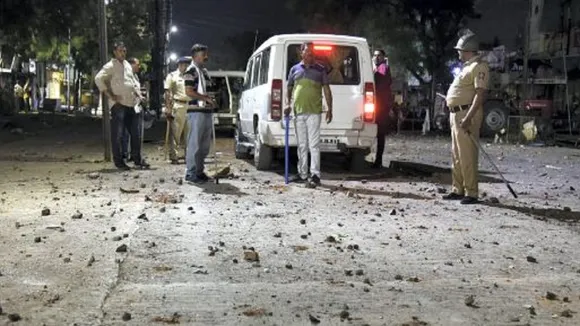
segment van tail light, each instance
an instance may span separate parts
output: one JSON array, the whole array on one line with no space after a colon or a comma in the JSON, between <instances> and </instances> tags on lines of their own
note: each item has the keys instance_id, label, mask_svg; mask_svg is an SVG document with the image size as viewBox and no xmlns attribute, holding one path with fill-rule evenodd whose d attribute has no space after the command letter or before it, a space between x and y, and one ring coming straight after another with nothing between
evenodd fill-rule
<instances>
[{"instance_id":1,"label":"van tail light","mask_svg":"<svg viewBox=\"0 0 580 326\"><path fill-rule=\"evenodd\" d=\"M283 83L281 79L274 79L272 82L271 97L270 106L270 110L271 120L277 121L281 120L282 116L282 91Z\"/></svg>"},{"instance_id":2,"label":"van tail light","mask_svg":"<svg viewBox=\"0 0 580 326\"><path fill-rule=\"evenodd\" d=\"M364 92L364 103L363 118L364 122L374 122L375 118L375 94L374 83L365 83Z\"/></svg>"}]
</instances>

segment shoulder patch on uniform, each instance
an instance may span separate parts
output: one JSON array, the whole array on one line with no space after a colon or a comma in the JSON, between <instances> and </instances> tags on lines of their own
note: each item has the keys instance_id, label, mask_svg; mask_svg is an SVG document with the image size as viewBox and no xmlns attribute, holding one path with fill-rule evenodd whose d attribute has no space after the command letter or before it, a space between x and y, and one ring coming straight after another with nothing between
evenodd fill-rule
<instances>
[{"instance_id":1,"label":"shoulder patch on uniform","mask_svg":"<svg viewBox=\"0 0 580 326\"><path fill-rule=\"evenodd\" d=\"M197 71L194 69L193 69L186 72L183 77L184 80L194 80L199 77L198 76Z\"/></svg>"}]
</instances>

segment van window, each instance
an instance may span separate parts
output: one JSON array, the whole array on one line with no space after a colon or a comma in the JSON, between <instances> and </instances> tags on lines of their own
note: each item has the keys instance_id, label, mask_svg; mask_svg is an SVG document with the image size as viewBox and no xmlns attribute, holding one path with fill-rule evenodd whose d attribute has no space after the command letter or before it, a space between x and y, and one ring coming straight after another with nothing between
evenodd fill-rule
<instances>
[{"instance_id":1,"label":"van window","mask_svg":"<svg viewBox=\"0 0 580 326\"><path fill-rule=\"evenodd\" d=\"M270 55L270 47L262 52L261 64L260 68L259 81L259 85L267 84L268 80L269 67Z\"/></svg>"},{"instance_id":2,"label":"van window","mask_svg":"<svg viewBox=\"0 0 580 326\"><path fill-rule=\"evenodd\" d=\"M320 64L326 67L329 79L331 85L360 85L360 68L357 48L353 46L331 45L321 45L318 47L315 43L313 51L316 61ZM301 44L292 44L288 46L287 57L288 58L286 76L292 67L301 61L301 52L300 50Z\"/></svg>"},{"instance_id":3,"label":"van window","mask_svg":"<svg viewBox=\"0 0 580 326\"><path fill-rule=\"evenodd\" d=\"M251 84L251 88L253 88L259 85L258 80L259 76L259 72L261 60L261 54L258 54L254 59L253 67L252 80Z\"/></svg>"},{"instance_id":4,"label":"van window","mask_svg":"<svg viewBox=\"0 0 580 326\"><path fill-rule=\"evenodd\" d=\"M245 90L250 89L251 83L252 71L253 63L253 59L250 59L247 65L243 85L243 89Z\"/></svg>"}]
</instances>

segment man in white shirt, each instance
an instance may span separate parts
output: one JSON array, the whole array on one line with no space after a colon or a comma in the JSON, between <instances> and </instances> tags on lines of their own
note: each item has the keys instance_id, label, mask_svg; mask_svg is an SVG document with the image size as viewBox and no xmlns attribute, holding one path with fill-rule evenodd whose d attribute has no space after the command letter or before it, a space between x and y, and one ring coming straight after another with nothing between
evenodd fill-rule
<instances>
[{"instance_id":1,"label":"man in white shirt","mask_svg":"<svg viewBox=\"0 0 580 326\"><path fill-rule=\"evenodd\" d=\"M139 90L135 80L132 67L125 59L127 50L123 42L115 42L113 51L115 58L105 64L95 77L95 82L100 91L107 95L112 118L111 128L113 159L115 166L122 170L128 170L131 168L123 161L122 144L124 129L129 131L131 143L131 156L136 168L150 168L141 155L141 146L139 122L139 115L135 110L135 106L140 99Z\"/></svg>"}]
</instances>

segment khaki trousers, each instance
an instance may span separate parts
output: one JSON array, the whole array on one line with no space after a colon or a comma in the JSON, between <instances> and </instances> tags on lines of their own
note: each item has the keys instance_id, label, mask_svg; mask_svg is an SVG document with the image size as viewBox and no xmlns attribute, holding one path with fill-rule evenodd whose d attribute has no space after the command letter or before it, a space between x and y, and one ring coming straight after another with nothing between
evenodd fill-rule
<instances>
[{"instance_id":1,"label":"khaki trousers","mask_svg":"<svg viewBox=\"0 0 580 326\"><path fill-rule=\"evenodd\" d=\"M452 142L452 180L453 192L462 195L478 198L478 161L479 153L478 148L471 138L472 136L475 141L479 141L480 128L482 123L483 115L483 110L481 107L474 116L468 129L470 136L465 130L460 127L460 122L467 114L468 110L465 110L450 114L450 119Z\"/></svg>"},{"instance_id":2,"label":"khaki trousers","mask_svg":"<svg viewBox=\"0 0 580 326\"><path fill-rule=\"evenodd\" d=\"M170 153L170 159L174 160L175 159L184 158L187 145L187 139L189 131L189 125L187 119L187 106L182 104L174 103L172 114L174 118L172 121L172 125L171 127L173 134L170 141L171 142ZM180 151L182 151L183 155L180 155Z\"/></svg>"}]
</instances>

